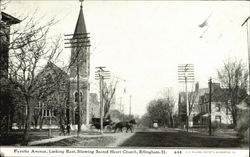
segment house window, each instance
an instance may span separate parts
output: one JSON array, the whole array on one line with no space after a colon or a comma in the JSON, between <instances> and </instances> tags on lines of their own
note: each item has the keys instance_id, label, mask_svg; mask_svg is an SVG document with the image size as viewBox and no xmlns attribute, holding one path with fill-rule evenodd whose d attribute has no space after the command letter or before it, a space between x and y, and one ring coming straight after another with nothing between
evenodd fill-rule
<instances>
[{"instance_id":1,"label":"house window","mask_svg":"<svg viewBox=\"0 0 250 157\"><path fill-rule=\"evenodd\" d=\"M43 116L45 117L49 117L50 115L50 110L46 109L44 109L43 112ZM51 111L51 116L53 116L51 117L56 116L56 110L52 110L54 111Z\"/></svg>"},{"instance_id":2,"label":"house window","mask_svg":"<svg viewBox=\"0 0 250 157\"><path fill-rule=\"evenodd\" d=\"M221 109L220 104L216 104L216 112L220 112Z\"/></svg>"},{"instance_id":3,"label":"house window","mask_svg":"<svg viewBox=\"0 0 250 157\"><path fill-rule=\"evenodd\" d=\"M48 117L49 115L49 110L45 109L44 111L43 109L43 115L44 117Z\"/></svg>"},{"instance_id":4,"label":"house window","mask_svg":"<svg viewBox=\"0 0 250 157\"><path fill-rule=\"evenodd\" d=\"M53 116L57 116L57 112L59 112L57 110L53 110L52 115Z\"/></svg>"},{"instance_id":5,"label":"house window","mask_svg":"<svg viewBox=\"0 0 250 157\"><path fill-rule=\"evenodd\" d=\"M221 116L215 116L215 121L221 123Z\"/></svg>"}]
</instances>

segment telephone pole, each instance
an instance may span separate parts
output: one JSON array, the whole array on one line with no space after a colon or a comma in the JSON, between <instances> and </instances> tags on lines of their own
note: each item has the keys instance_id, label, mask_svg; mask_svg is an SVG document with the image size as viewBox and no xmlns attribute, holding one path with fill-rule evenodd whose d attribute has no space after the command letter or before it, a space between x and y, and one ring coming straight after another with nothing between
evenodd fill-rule
<instances>
[{"instance_id":1,"label":"telephone pole","mask_svg":"<svg viewBox=\"0 0 250 157\"><path fill-rule=\"evenodd\" d=\"M209 86L209 136L213 135L212 134L212 127L211 124L212 126L211 117L211 108L212 94L212 79L209 79L209 84L208 82Z\"/></svg>"},{"instance_id":2,"label":"telephone pole","mask_svg":"<svg viewBox=\"0 0 250 157\"><path fill-rule=\"evenodd\" d=\"M131 114L131 100L132 96L130 94L130 102L129 113L129 117L130 119L132 115Z\"/></svg>"},{"instance_id":3,"label":"telephone pole","mask_svg":"<svg viewBox=\"0 0 250 157\"><path fill-rule=\"evenodd\" d=\"M242 26L246 25L247 37L248 52L248 63L249 67L248 69L250 72L250 38L249 31L250 27L249 29L250 25L249 22L250 16L247 18L246 19L242 24L241 26ZM249 76L249 87L248 92L250 95L250 73Z\"/></svg>"},{"instance_id":4,"label":"telephone pole","mask_svg":"<svg viewBox=\"0 0 250 157\"><path fill-rule=\"evenodd\" d=\"M182 64L178 65L178 79L179 83L185 83L186 100L186 128L188 133L189 125L189 117L190 111L189 113L190 107L189 109L188 94L187 85L189 82L192 83L194 82L194 65L192 64Z\"/></svg>"},{"instance_id":5,"label":"telephone pole","mask_svg":"<svg viewBox=\"0 0 250 157\"><path fill-rule=\"evenodd\" d=\"M108 71L103 70L106 68L104 67L96 67L97 70L95 74L95 79L98 80L99 80L100 94L100 134L103 134L103 80L105 79L109 79L110 77L110 72Z\"/></svg>"},{"instance_id":6,"label":"telephone pole","mask_svg":"<svg viewBox=\"0 0 250 157\"><path fill-rule=\"evenodd\" d=\"M69 67L75 64L76 62L76 66L77 84L77 99L78 117L78 127L77 136L79 137L81 130L81 126L82 120L81 122L82 115L82 111L80 103L80 82L79 84L80 78L80 63L83 58L81 60L81 57L85 57L80 54L81 50L85 51L84 50L84 49L90 46L89 34L90 33L82 33L80 34L71 34L63 35L66 37L65 41L66 39L65 45L68 45L64 48L70 48L74 51L76 52L74 57L69 66ZM85 88L88 88L88 84L87 87ZM88 105L87 103L86 105ZM68 123L67 125L69 125Z\"/></svg>"}]
</instances>

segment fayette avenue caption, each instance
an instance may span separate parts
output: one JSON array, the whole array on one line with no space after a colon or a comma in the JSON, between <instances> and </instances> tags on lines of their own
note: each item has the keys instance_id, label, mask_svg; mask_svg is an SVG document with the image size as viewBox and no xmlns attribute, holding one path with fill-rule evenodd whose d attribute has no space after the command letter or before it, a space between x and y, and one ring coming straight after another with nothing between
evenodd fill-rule
<instances>
[{"instance_id":1,"label":"fayette avenue caption","mask_svg":"<svg viewBox=\"0 0 250 157\"><path fill-rule=\"evenodd\" d=\"M115 149L110 150L108 149L103 149L105 150L99 149L94 149L90 150L82 149L45 149L34 149L24 150L14 149L14 153L16 154L29 153L33 153L50 154L167 154L167 151L163 150L149 150L131 149L121 149L123 150Z\"/></svg>"}]
</instances>

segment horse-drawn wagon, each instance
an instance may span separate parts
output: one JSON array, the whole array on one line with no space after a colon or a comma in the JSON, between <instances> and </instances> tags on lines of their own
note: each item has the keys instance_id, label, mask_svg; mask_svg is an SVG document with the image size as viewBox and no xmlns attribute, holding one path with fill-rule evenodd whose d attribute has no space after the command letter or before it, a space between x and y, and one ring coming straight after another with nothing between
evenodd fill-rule
<instances>
[{"instance_id":1,"label":"horse-drawn wagon","mask_svg":"<svg viewBox=\"0 0 250 157\"><path fill-rule=\"evenodd\" d=\"M112 121L110 118L103 118L103 129L106 130L111 131L112 129L113 122ZM99 128L101 128L100 119L101 118L92 118L91 124L91 128L101 129Z\"/></svg>"}]
</instances>

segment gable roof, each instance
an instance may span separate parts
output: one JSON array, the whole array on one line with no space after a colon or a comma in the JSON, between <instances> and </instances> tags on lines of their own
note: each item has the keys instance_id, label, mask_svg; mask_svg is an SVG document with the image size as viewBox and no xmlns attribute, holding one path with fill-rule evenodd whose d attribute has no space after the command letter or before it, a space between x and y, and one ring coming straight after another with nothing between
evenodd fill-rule
<instances>
[{"instance_id":1,"label":"gable roof","mask_svg":"<svg viewBox=\"0 0 250 157\"><path fill-rule=\"evenodd\" d=\"M10 25L15 24L16 24L21 22L22 21L4 12L1 12L2 16L2 21L6 22L8 24L12 24Z\"/></svg>"},{"instance_id":2,"label":"gable roof","mask_svg":"<svg viewBox=\"0 0 250 157\"><path fill-rule=\"evenodd\" d=\"M250 105L250 95L246 96L238 105L237 103L237 108L242 109L242 110L249 109Z\"/></svg>"}]
</instances>

